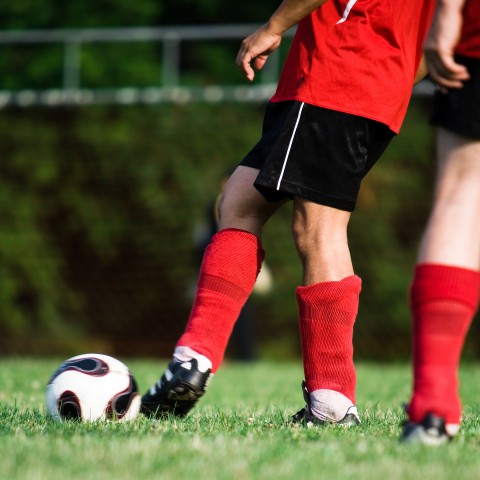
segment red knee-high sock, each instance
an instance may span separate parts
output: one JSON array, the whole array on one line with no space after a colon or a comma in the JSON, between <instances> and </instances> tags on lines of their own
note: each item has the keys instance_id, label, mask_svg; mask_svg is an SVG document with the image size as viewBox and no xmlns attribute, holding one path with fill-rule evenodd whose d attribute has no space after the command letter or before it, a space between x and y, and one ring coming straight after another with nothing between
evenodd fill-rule
<instances>
[{"instance_id":1,"label":"red knee-high sock","mask_svg":"<svg viewBox=\"0 0 480 480\"><path fill-rule=\"evenodd\" d=\"M246 231L234 229L226 229L217 233L212 239L205 252L199 276L195 299L185 331L177 343L177 346L186 346L207 357L212 363L212 372L216 372L222 361L232 330L241 310L253 288L264 257L264 252L259 239L254 235Z\"/></svg>"},{"instance_id":2,"label":"red knee-high sock","mask_svg":"<svg viewBox=\"0 0 480 480\"><path fill-rule=\"evenodd\" d=\"M361 280L358 276L354 275L339 281L324 282L304 287L297 287L297 299L299 310L299 323L306 385L310 392L320 389L330 389L341 393L355 403L356 374L353 362L353 328L358 309Z\"/></svg>"},{"instance_id":3,"label":"red knee-high sock","mask_svg":"<svg viewBox=\"0 0 480 480\"><path fill-rule=\"evenodd\" d=\"M479 272L462 268L432 264L417 265L411 291L411 306L413 321L413 357L414 377L413 396L407 411L411 420L417 422L421 421L426 414L431 413L444 418L447 424L459 424L461 417L461 404L458 392L458 367L466 335L478 305L480 280Z\"/></svg>"}]
</instances>

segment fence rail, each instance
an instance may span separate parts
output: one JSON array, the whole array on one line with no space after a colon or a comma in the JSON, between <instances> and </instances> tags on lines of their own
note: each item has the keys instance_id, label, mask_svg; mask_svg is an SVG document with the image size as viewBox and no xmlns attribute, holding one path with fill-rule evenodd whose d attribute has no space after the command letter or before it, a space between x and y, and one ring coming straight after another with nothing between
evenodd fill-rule
<instances>
[{"instance_id":1,"label":"fence rail","mask_svg":"<svg viewBox=\"0 0 480 480\"><path fill-rule=\"evenodd\" d=\"M221 40L240 40L256 29L258 24L175 26L170 27L82 29L19 31L8 31L0 32L0 48L7 46L14 48L19 45L59 44L63 46L62 84L57 88L40 90L28 89L20 91L12 91L0 90L0 109L10 106L27 107L38 105L50 106L104 104L109 103L127 104L148 103L218 102L222 101L239 102L254 102L265 101L272 95L280 70L278 55L272 55L258 83L248 86L244 83L237 86L210 85L203 87L196 86L188 87L179 85L181 74L181 43L186 42ZM162 72L159 84L143 88L133 86L126 88L88 89L81 86L81 50L83 45L87 44L109 42L158 42L162 44L162 59L158 69ZM289 30L287 36L293 36L293 30Z\"/></svg>"}]
</instances>

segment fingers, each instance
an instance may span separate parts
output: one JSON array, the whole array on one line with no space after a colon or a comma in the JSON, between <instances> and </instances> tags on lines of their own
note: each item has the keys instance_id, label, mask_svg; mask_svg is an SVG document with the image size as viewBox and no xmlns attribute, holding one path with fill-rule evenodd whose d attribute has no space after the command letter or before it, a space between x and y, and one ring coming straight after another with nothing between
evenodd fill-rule
<instances>
[{"instance_id":1,"label":"fingers","mask_svg":"<svg viewBox=\"0 0 480 480\"><path fill-rule=\"evenodd\" d=\"M458 89L463 87L463 82L469 79L469 74L465 66L460 64L456 63L454 56L455 48L461 36L463 19L460 2L443 3L439 2L431 28L426 40L424 52L431 78L442 88L447 89Z\"/></svg>"},{"instance_id":2,"label":"fingers","mask_svg":"<svg viewBox=\"0 0 480 480\"><path fill-rule=\"evenodd\" d=\"M252 81L254 78L254 72L250 64L251 58L250 56L239 52L237 56L236 63L236 64L242 73L248 80Z\"/></svg>"},{"instance_id":3,"label":"fingers","mask_svg":"<svg viewBox=\"0 0 480 480\"><path fill-rule=\"evenodd\" d=\"M430 75L433 81L443 88L449 88L458 89L463 87L463 82L470 78L467 68L463 65L456 63L453 56L444 54L434 51L426 51L425 54Z\"/></svg>"},{"instance_id":4,"label":"fingers","mask_svg":"<svg viewBox=\"0 0 480 480\"><path fill-rule=\"evenodd\" d=\"M254 59L249 51L248 47L243 43L237 55L236 64L242 73L248 80L252 81L255 75L254 71L251 65L251 63Z\"/></svg>"},{"instance_id":5,"label":"fingers","mask_svg":"<svg viewBox=\"0 0 480 480\"><path fill-rule=\"evenodd\" d=\"M260 55L256 57L254 62L254 66L256 70L261 70L265 64L268 58L268 55Z\"/></svg>"}]
</instances>

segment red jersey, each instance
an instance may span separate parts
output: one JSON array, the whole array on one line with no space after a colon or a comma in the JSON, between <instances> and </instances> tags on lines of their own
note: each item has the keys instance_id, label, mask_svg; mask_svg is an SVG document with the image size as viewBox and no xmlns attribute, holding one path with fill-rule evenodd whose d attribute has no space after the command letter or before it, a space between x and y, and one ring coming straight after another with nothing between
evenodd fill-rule
<instances>
[{"instance_id":1,"label":"red jersey","mask_svg":"<svg viewBox=\"0 0 480 480\"><path fill-rule=\"evenodd\" d=\"M430 25L436 0L328 0L324 4L302 20L299 24L275 94L271 101L297 100L318 106L361 116L381 122L397 133L403 121L409 102L415 76L421 59L423 43Z\"/></svg>"},{"instance_id":2,"label":"red jersey","mask_svg":"<svg viewBox=\"0 0 480 480\"><path fill-rule=\"evenodd\" d=\"M466 56L480 59L480 0L466 0L463 11L463 26L460 41L456 48L456 53Z\"/></svg>"}]
</instances>

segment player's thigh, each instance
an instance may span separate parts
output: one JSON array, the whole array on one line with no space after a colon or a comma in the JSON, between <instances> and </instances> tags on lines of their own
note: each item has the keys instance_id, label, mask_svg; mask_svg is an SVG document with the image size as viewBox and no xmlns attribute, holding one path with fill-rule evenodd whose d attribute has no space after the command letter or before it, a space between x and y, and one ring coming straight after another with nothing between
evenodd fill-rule
<instances>
[{"instance_id":1,"label":"player's thigh","mask_svg":"<svg viewBox=\"0 0 480 480\"><path fill-rule=\"evenodd\" d=\"M226 184L219 207L220 219L220 228L243 228L248 229L261 227L270 217L285 201L273 202L267 201L258 191L254 186L254 182L258 174L258 169L240 165L234 172ZM250 222L252 224L252 228L247 228Z\"/></svg>"},{"instance_id":2,"label":"player's thigh","mask_svg":"<svg viewBox=\"0 0 480 480\"><path fill-rule=\"evenodd\" d=\"M439 263L459 266L476 270L480 265L480 190L480 140L475 140L441 129L438 133L437 145L438 149L439 166L436 189L432 211L421 243L418 259L419 263Z\"/></svg>"},{"instance_id":3,"label":"player's thigh","mask_svg":"<svg viewBox=\"0 0 480 480\"><path fill-rule=\"evenodd\" d=\"M465 208L470 210L479 206L480 202L480 138L476 139L456 134L445 129L439 128L437 134L438 175L437 176L437 197L442 198L447 197L451 200L456 199L465 201Z\"/></svg>"}]
</instances>

